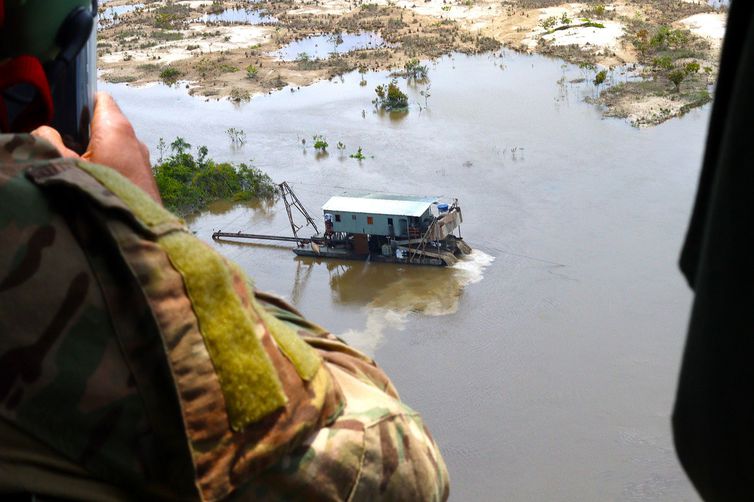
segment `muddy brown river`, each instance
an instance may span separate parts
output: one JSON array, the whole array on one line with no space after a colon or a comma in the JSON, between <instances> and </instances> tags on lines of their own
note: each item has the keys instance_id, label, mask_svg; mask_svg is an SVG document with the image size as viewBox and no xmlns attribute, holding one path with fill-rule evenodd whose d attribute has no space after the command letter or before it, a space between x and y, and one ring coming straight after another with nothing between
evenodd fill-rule
<instances>
[{"instance_id":1,"label":"muddy brown river","mask_svg":"<svg viewBox=\"0 0 754 502\"><path fill-rule=\"evenodd\" d=\"M299 259L285 246L212 243L213 229L291 235L284 207L219 204L190 221L192 230L222 253L244 266L260 288L283 295L312 318L375 357L394 380L405 401L423 414L450 467L452 500L579 500L697 500L674 455L669 421L691 297L676 264L690 211L703 151L709 106L651 129L634 129L621 120L604 118L582 99L596 92L590 81L572 83L585 76L579 68L541 57L505 53L501 56L448 56L430 65L430 98L419 95L426 85L408 87L412 105L407 116L376 113L371 103L376 85L390 80L386 73L366 73L367 86L360 86L358 73L291 92L288 88L241 105L189 97L185 88L101 86L115 95L156 158L158 138L182 137L194 146L206 145L215 159L253 162L278 181L286 180L319 222L322 205L329 197L350 189L458 197L464 214L463 236L476 252L468 259L449 269ZM318 156L310 146L314 134L324 135L331 146L329 155ZM247 144L233 149L225 130L231 127L246 131ZM367 158L361 162L347 157L360 146ZM334 146L340 141L347 146L342 156Z\"/></svg>"}]
</instances>

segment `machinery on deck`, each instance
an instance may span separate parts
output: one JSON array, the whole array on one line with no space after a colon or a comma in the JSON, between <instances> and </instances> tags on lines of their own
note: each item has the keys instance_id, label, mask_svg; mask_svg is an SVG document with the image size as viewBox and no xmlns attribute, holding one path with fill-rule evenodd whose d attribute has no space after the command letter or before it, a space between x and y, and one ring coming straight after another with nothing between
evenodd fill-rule
<instances>
[{"instance_id":1,"label":"machinery on deck","mask_svg":"<svg viewBox=\"0 0 754 502\"><path fill-rule=\"evenodd\" d=\"M293 250L297 255L324 258L352 259L423 265L448 266L456 263L461 255L471 253L471 249L460 236L460 226L463 220L461 209L456 198L451 204L439 202L439 198L375 193L331 197L322 208L324 219L324 232L319 232L317 225L287 183L283 182L279 186L293 233L293 237L239 233L213 232L213 239L230 239L273 240L294 242L298 245ZM295 209L306 219L306 225L297 225L292 217ZM314 234L307 238L299 237L299 231L306 226L312 226Z\"/></svg>"}]
</instances>

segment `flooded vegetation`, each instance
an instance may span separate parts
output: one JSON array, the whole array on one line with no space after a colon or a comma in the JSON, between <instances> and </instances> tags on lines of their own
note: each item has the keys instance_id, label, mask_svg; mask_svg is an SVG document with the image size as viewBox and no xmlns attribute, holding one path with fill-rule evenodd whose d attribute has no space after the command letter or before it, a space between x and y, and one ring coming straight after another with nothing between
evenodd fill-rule
<instances>
[{"instance_id":1,"label":"flooded vegetation","mask_svg":"<svg viewBox=\"0 0 754 502\"><path fill-rule=\"evenodd\" d=\"M673 452L669 418L691 296L676 267L699 170L709 105L689 110L685 116L651 128L635 128L623 119L604 118L599 109L584 100L601 96L592 70L551 58L505 50L477 55L453 54L427 62L426 78L412 78L406 70L353 71L306 86L291 85L244 103L201 99L183 86L102 84L102 88L114 94L157 160L159 139L180 136L190 143L207 145L217 162L250 162L278 182L287 180L315 220L322 222L321 206L332 196L349 190L458 197L463 209L462 236L476 251L450 268L424 267L295 257L288 245L253 245L211 241L212 231L290 235L286 209L273 201L217 202L188 219L195 234L241 265L260 288L284 296L309 317L376 358L394 380L404 399L422 413L449 464L453 500L685 500L695 498ZM407 112L391 113L374 107L375 89L395 81L407 100ZM605 78L612 85L641 78L630 72L612 71ZM233 144L228 128L244 132L245 144ZM329 145L315 149L315 137ZM349 154L362 150L361 161Z\"/></svg>"},{"instance_id":2,"label":"flooded vegetation","mask_svg":"<svg viewBox=\"0 0 754 502\"><path fill-rule=\"evenodd\" d=\"M209 24L245 24L249 25L276 24L278 20L265 11L243 7L235 7L237 8L227 9L220 12L210 12L197 19L198 22Z\"/></svg>"},{"instance_id":3,"label":"flooded vegetation","mask_svg":"<svg viewBox=\"0 0 754 502\"><path fill-rule=\"evenodd\" d=\"M311 59L318 60L327 59L332 55L347 53L352 51L385 47L387 43L375 32L361 32L359 33L338 33L309 36L289 43L274 53L277 58L284 61L307 60Z\"/></svg>"},{"instance_id":4,"label":"flooded vegetation","mask_svg":"<svg viewBox=\"0 0 754 502\"><path fill-rule=\"evenodd\" d=\"M429 59L455 52L473 54L498 50L502 45L522 52L552 55L586 68L598 92L591 101L608 116L624 118L637 127L652 126L705 104L713 96L719 51L727 13L726 2L718 0L633 0L626 2L563 3L537 0L516 0L501 3L488 0L350 3L341 0L254 2L211 1L183 2L159 1L142 4L116 0L105 4L105 12L123 8L116 21L101 22L99 56L104 80L139 84L158 81L166 68L178 80L190 82L193 93L241 102L288 85L299 87L359 69L368 70L401 68L410 59ZM635 82L614 84L611 76L631 71L637 78Z\"/></svg>"}]
</instances>

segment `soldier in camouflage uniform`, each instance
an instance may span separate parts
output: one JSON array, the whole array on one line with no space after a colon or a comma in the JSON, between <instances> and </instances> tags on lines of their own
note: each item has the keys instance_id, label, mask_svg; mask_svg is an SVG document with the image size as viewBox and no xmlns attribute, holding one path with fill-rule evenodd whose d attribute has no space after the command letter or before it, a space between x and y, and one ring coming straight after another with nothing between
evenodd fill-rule
<instances>
[{"instance_id":1,"label":"soldier in camouflage uniform","mask_svg":"<svg viewBox=\"0 0 754 502\"><path fill-rule=\"evenodd\" d=\"M448 478L443 459L418 414L402 403L386 375L367 357L353 349L279 299L258 291L240 269L190 234L183 221L162 208L149 167L148 154L110 97L100 94L95 110L89 151L81 158L65 148L54 130L42 127L32 135L0 135L0 494L17 492L83 499L152 498L206 500L236 499L249 500L445 500L448 495Z\"/></svg>"}]
</instances>

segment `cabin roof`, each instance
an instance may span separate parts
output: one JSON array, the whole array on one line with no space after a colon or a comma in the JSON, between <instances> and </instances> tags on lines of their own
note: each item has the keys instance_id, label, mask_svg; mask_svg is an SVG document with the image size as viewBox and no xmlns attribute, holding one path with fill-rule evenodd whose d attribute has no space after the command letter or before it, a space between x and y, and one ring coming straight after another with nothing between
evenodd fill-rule
<instances>
[{"instance_id":1,"label":"cabin roof","mask_svg":"<svg viewBox=\"0 0 754 502\"><path fill-rule=\"evenodd\" d=\"M418 217L423 215L432 204L438 200L434 197L428 197L397 195L375 194L368 194L361 196L332 196L322 208L326 212L344 212L370 214L394 215Z\"/></svg>"}]
</instances>

